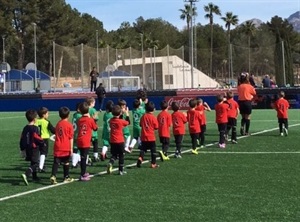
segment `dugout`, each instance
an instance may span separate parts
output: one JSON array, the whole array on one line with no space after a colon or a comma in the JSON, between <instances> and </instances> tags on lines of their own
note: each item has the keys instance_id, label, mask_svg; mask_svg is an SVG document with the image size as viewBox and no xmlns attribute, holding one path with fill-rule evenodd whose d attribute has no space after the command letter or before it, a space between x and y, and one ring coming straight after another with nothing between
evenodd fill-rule
<instances>
[{"instance_id":1,"label":"dugout","mask_svg":"<svg viewBox=\"0 0 300 222\"><path fill-rule=\"evenodd\" d=\"M51 83L50 76L43 72L36 70L38 71L32 70L17 70L13 69L6 73L6 91L8 92L23 91L33 91L34 89L34 83L35 75L36 75L38 86L41 90L47 90L47 91L51 89Z\"/></svg>"}]
</instances>

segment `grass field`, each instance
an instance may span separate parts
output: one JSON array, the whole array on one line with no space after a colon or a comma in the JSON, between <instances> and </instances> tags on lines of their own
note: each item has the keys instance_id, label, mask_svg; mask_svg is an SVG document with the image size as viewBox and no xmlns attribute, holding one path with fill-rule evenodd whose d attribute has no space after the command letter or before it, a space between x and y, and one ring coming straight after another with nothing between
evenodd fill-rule
<instances>
[{"instance_id":1,"label":"grass field","mask_svg":"<svg viewBox=\"0 0 300 222\"><path fill-rule=\"evenodd\" d=\"M20 176L29 164L20 158L18 144L21 131L26 122L24 113L0 113L1 160L0 165L0 206L1 212L0 221L44 221L140 221L279 221L300 221L300 110L289 110L289 120L290 128L288 137L279 137L276 115L275 110L254 110L252 117L251 128L252 135L248 137L239 137L237 145L228 144L225 150L217 149L218 134L213 111L207 114L208 118L206 141L207 147L200 150L199 155L192 155L190 151L191 146L188 133L185 137L183 159L172 158L166 162L157 161L161 166L156 169L150 169L149 162L144 163L141 168L135 168L138 151L125 156L125 162L128 174L120 177L115 171L112 175L105 174L107 161L96 163L87 170L94 176L90 182L75 182L66 184L50 185L49 178L53 159L52 155L48 156L46 163L49 172L38 175L42 178L42 183L32 183L28 186L24 185ZM52 111L49 118L54 125L58 119L58 113ZM79 169L71 169L71 176L77 179L79 175ZM62 178L62 168L59 168L58 179ZM170 152L174 151L173 137ZM160 144L156 143L159 151ZM99 135L102 135L100 126ZM146 159L150 158L148 153Z\"/></svg>"}]
</instances>

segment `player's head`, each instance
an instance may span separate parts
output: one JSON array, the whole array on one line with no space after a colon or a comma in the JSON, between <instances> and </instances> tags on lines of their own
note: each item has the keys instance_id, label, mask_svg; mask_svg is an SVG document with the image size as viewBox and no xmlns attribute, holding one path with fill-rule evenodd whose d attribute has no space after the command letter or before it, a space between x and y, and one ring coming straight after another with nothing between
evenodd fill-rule
<instances>
[{"instance_id":1,"label":"player's head","mask_svg":"<svg viewBox=\"0 0 300 222\"><path fill-rule=\"evenodd\" d=\"M232 91L228 91L227 93L226 91L226 95L227 99L230 99L234 97L234 93Z\"/></svg>"},{"instance_id":2,"label":"player's head","mask_svg":"<svg viewBox=\"0 0 300 222\"><path fill-rule=\"evenodd\" d=\"M197 101L197 105L199 105L203 103L203 100L200 98L198 98Z\"/></svg>"},{"instance_id":3,"label":"player's head","mask_svg":"<svg viewBox=\"0 0 300 222\"><path fill-rule=\"evenodd\" d=\"M280 91L279 93L279 97L282 98L286 97L285 96L285 95L284 91Z\"/></svg>"},{"instance_id":4,"label":"player's head","mask_svg":"<svg viewBox=\"0 0 300 222\"><path fill-rule=\"evenodd\" d=\"M224 95L222 94L218 94L216 97L217 102L219 102L219 103L223 101L224 99Z\"/></svg>"},{"instance_id":5,"label":"player's head","mask_svg":"<svg viewBox=\"0 0 300 222\"><path fill-rule=\"evenodd\" d=\"M141 103L139 99L135 99L133 102L133 107L134 109L138 109L140 107Z\"/></svg>"},{"instance_id":6,"label":"player's head","mask_svg":"<svg viewBox=\"0 0 300 222\"><path fill-rule=\"evenodd\" d=\"M107 112L112 112L112 110L114 103L112 100L108 100L106 103L106 106L105 107Z\"/></svg>"},{"instance_id":7,"label":"player's head","mask_svg":"<svg viewBox=\"0 0 300 222\"><path fill-rule=\"evenodd\" d=\"M155 104L151 101L149 101L146 105L145 103L145 108L146 112L153 112L155 109Z\"/></svg>"},{"instance_id":8,"label":"player's head","mask_svg":"<svg viewBox=\"0 0 300 222\"><path fill-rule=\"evenodd\" d=\"M82 115L87 114L88 114L89 110L89 106L87 102L82 102L81 104L80 102L79 109L79 110Z\"/></svg>"},{"instance_id":9,"label":"player's head","mask_svg":"<svg viewBox=\"0 0 300 222\"><path fill-rule=\"evenodd\" d=\"M197 104L197 100L195 99L191 99L189 102L190 109L191 108L195 108Z\"/></svg>"},{"instance_id":10,"label":"player's head","mask_svg":"<svg viewBox=\"0 0 300 222\"><path fill-rule=\"evenodd\" d=\"M64 106L63 108L62 106L59 110L59 115L61 119L67 119L68 118L70 113L70 109L69 108Z\"/></svg>"},{"instance_id":11,"label":"player's head","mask_svg":"<svg viewBox=\"0 0 300 222\"><path fill-rule=\"evenodd\" d=\"M127 104L125 100L121 99L118 100L118 105L121 107L126 107Z\"/></svg>"},{"instance_id":12,"label":"player's head","mask_svg":"<svg viewBox=\"0 0 300 222\"><path fill-rule=\"evenodd\" d=\"M48 113L49 111L46 107L42 107L37 111L39 112L37 112L39 117L42 118L47 118L48 117Z\"/></svg>"},{"instance_id":13,"label":"player's head","mask_svg":"<svg viewBox=\"0 0 300 222\"><path fill-rule=\"evenodd\" d=\"M171 107L174 112L178 111L180 107L179 106L178 102L172 102Z\"/></svg>"},{"instance_id":14,"label":"player's head","mask_svg":"<svg viewBox=\"0 0 300 222\"><path fill-rule=\"evenodd\" d=\"M249 83L249 74L247 72L243 72L239 75L238 82L239 84L248 83Z\"/></svg>"},{"instance_id":15,"label":"player's head","mask_svg":"<svg viewBox=\"0 0 300 222\"><path fill-rule=\"evenodd\" d=\"M28 122L30 122L34 121L37 117L37 112L35 110L31 109L30 109L26 111L25 115Z\"/></svg>"},{"instance_id":16,"label":"player's head","mask_svg":"<svg viewBox=\"0 0 300 222\"><path fill-rule=\"evenodd\" d=\"M167 100L166 102L165 100L161 102L160 105L161 110L165 110L169 107L168 106Z\"/></svg>"},{"instance_id":17,"label":"player's head","mask_svg":"<svg viewBox=\"0 0 300 222\"><path fill-rule=\"evenodd\" d=\"M115 116L116 117L121 115L122 109L119 105L114 105L112 108L112 112L113 116Z\"/></svg>"},{"instance_id":18,"label":"player's head","mask_svg":"<svg viewBox=\"0 0 300 222\"><path fill-rule=\"evenodd\" d=\"M86 98L85 102L87 103L89 107L93 107L95 104L95 98L93 97L89 97L87 98Z\"/></svg>"}]
</instances>

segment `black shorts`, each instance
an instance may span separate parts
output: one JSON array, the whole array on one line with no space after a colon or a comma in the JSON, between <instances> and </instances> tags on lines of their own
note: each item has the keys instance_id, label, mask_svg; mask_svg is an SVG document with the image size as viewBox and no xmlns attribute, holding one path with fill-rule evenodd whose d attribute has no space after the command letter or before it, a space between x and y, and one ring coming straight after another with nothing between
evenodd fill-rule
<instances>
[{"instance_id":1,"label":"black shorts","mask_svg":"<svg viewBox=\"0 0 300 222\"><path fill-rule=\"evenodd\" d=\"M240 114L244 115L242 114L250 115L252 112L252 105L251 101L247 100L243 101L238 101L240 112Z\"/></svg>"},{"instance_id":2,"label":"black shorts","mask_svg":"<svg viewBox=\"0 0 300 222\"><path fill-rule=\"evenodd\" d=\"M235 118L229 117L228 120L227 126L232 127L237 126L237 119Z\"/></svg>"},{"instance_id":3,"label":"black shorts","mask_svg":"<svg viewBox=\"0 0 300 222\"><path fill-rule=\"evenodd\" d=\"M170 138L166 137L160 137L160 143L163 144L168 144L166 145L170 144Z\"/></svg>"}]
</instances>

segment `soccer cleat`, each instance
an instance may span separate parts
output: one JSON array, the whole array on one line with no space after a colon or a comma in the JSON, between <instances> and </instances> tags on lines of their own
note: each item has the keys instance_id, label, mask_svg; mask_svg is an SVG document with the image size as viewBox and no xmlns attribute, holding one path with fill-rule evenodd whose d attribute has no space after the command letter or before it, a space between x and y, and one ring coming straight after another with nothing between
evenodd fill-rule
<instances>
[{"instance_id":1,"label":"soccer cleat","mask_svg":"<svg viewBox=\"0 0 300 222\"><path fill-rule=\"evenodd\" d=\"M112 168L113 168L111 163L108 163L107 166L107 174L111 174L112 172Z\"/></svg>"},{"instance_id":2,"label":"soccer cleat","mask_svg":"<svg viewBox=\"0 0 300 222\"><path fill-rule=\"evenodd\" d=\"M197 149L192 149L192 154L198 155L198 153Z\"/></svg>"},{"instance_id":3,"label":"soccer cleat","mask_svg":"<svg viewBox=\"0 0 300 222\"><path fill-rule=\"evenodd\" d=\"M126 153L131 153L131 149L127 147L124 149Z\"/></svg>"},{"instance_id":4,"label":"soccer cleat","mask_svg":"<svg viewBox=\"0 0 300 222\"><path fill-rule=\"evenodd\" d=\"M104 161L106 159L106 155L101 153L100 156L101 161Z\"/></svg>"},{"instance_id":5,"label":"soccer cleat","mask_svg":"<svg viewBox=\"0 0 300 222\"><path fill-rule=\"evenodd\" d=\"M150 167L154 169L154 168L158 168L159 166L159 165L155 163L156 164L151 164Z\"/></svg>"},{"instance_id":6,"label":"soccer cleat","mask_svg":"<svg viewBox=\"0 0 300 222\"><path fill-rule=\"evenodd\" d=\"M27 178L28 177L24 174L21 175L21 176L26 186L30 185L29 184Z\"/></svg>"},{"instance_id":7,"label":"soccer cleat","mask_svg":"<svg viewBox=\"0 0 300 222\"><path fill-rule=\"evenodd\" d=\"M159 151L159 153L161 161L163 161L167 160L167 158L162 151Z\"/></svg>"},{"instance_id":8,"label":"soccer cleat","mask_svg":"<svg viewBox=\"0 0 300 222\"><path fill-rule=\"evenodd\" d=\"M237 144L237 141L235 140L230 141L233 143L231 144Z\"/></svg>"},{"instance_id":9,"label":"soccer cleat","mask_svg":"<svg viewBox=\"0 0 300 222\"><path fill-rule=\"evenodd\" d=\"M127 174L127 172L123 170L124 171L119 171L119 175L122 175L120 176Z\"/></svg>"},{"instance_id":10,"label":"soccer cleat","mask_svg":"<svg viewBox=\"0 0 300 222\"><path fill-rule=\"evenodd\" d=\"M284 136L284 134L282 133L280 133L280 136Z\"/></svg>"},{"instance_id":11,"label":"soccer cleat","mask_svg":"<svg viewBox=\"0 0 300 222\"><path fill-rule=\"evenodd\" d=\"M50 179L51 184L54 184L52 185L57 184L57 181L55 176L51 176Z\"/></svg>"},{"instance_id":12,"label":"soccer cleat","mask_svg":"<svg viewBox=\"0 0 300 222\"><path fill-rule=\"evenodd\" d=\"M165 160L170 160L169 156L165 156Z\"/></svg>"},{"instance_id":13,"label":"soccer cleat","mask_svg":"<svg viewBox=\"0 0 300 222\"><path fill-rule=\"evenodd\" d=\"M143 160L142 157L139 157L137 161L137 167L140 168Z\"/></svg>"},{"instance_id":14,"label":"soccer cleat","mask_svg":"<svg viewBox=\"0 0 300 222\"><path fill-rule=\"evenodd\" d=\"M86 172L83 176L85 177L89 177L90 174Z\"/></svg>"},{"instance_id":15,"label":"soccer cleat","mask_svg":"<svg viewBox=\"0 0 300 222\"><path fill-rule=\"evenodd\" d=\"M89 181L90 179L91 178L87 176L85 177L86 176L81 176L80 179L80 181Z\"/></svg>"},{"instance_id":16,"label":"soccer cleat","mask_svg":"<svg viewBox=\"0 0 300 222\"><path fill-rule=\"evenodd\" d=\"M226 146L226 144L224 143L220 144L219 143L219 148L224 149Z\"/></svg>"},{"instance_id":17,"label":"soccer cleat","mask_svg":"<svg viewBox=\"0 0 300 222\"><path fill-rule=\"evenodd\" d=\"M68 177L66 178L65 178L63 182L66 183L73 182L75 180L72 178Z\"/></svg>"},{"instance_id":18,"label":"soccer cleat","mask_svg":"<svg viewBox=\"0 0 300 222\"><path fill-rule=\"evenodd\" d=\"M288 136L288 129L287 128L283 128L284 134L286 136Z\"/></svg>"}]
</instances>

